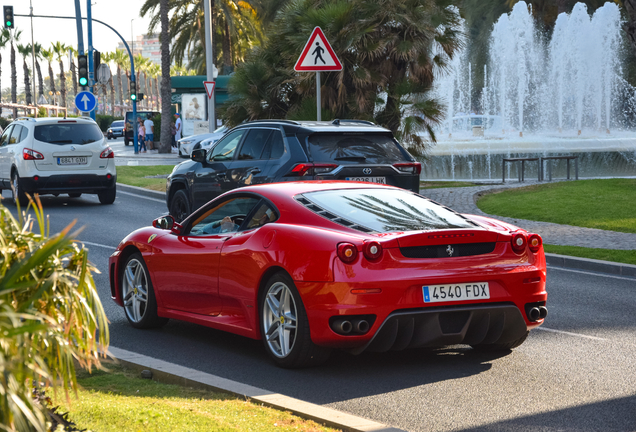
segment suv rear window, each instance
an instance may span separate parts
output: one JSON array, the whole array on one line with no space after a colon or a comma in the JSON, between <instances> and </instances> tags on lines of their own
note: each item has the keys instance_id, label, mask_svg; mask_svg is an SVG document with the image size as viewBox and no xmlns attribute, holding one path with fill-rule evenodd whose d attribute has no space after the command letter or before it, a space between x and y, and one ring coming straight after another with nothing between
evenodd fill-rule
<instances>
[{"instance_id":1,"label":"suv rear window","mask_svg":"<svg viewBox=\"0 0 636 432\"><path fill-rule=\"evenodd\" d=\"M34 138L39 141L55 144L63 145L68 144L79 144L79 145L92 143L103 139L103 134L96 124L52 124L50 125L40 125L35 127L34 134Z\"/></svg>"},{"instance_id":2,"label":"suv rear window","mask_svg":"<svg viewBox=\"0 0 636 432\"><path fill-rule=\"evenodd\" d=\"M316 133L309 136L309 151L314 162L334 162L341 164L348 161L354 163L392 164L399 161L407 160L391 134L362 132L358 133Z\"/></svg>"},{"instance_id":3,"label":"suv rear window","mask_svg":"<svg viewBox=\"0 0 636 432\"><path fill-rule=\"evenodd\" d=\"M406 231L419 231L471 228L475 226L459 215L421 196L403 190L365 189L347 189L345 190L333 190L305 193L304 197L336 216L380 233Z\"/></svg>"}]
</instances>

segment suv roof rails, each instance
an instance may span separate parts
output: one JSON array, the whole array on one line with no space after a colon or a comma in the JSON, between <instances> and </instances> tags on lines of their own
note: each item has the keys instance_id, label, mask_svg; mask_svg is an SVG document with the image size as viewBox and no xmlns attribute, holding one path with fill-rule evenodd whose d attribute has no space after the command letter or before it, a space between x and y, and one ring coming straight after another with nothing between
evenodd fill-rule
<instances>
[{"instance_id":1,"label":"suv roof rails","mask_svg":"<svg viewBox=\"0 0 636 432\"><path fill-rule=\"evenodd\" d=\"M79 118L87 120L96 121L94 120L89 116L80 116Z\"/></svg>"},{"instance_id":2,"label":"suv roof rails","mask_svg":"<svg viewBox=\"0 0 636 432\"><path fill-rule=\"evenodd\" d=\"M365 120L347 119L334 119L332 123L334 125L339 125L344 122L349 123L357 123L361 124L377 126L378 125L370 121Z\"/></svg>"},{"instance_id":3,"label":"suv roof rails","mask_svg":"<svg viewBox=\"0 0 636 432\"><path fill-rule=\"evenodd\" d=\"M265 122L280 122L297 125L301 125L302 124L296 121L281 119L256 119L258 120L253 120L245 123Z\"/></svg>"},{"instance_id":4,"label":"suv roof rails","mask_svg":"<svg viewBox=\"0 0 636 432\"><path fill-rule=\"evenodd\" d=\"M35 118L24 116L20 117L18 117L13 121L24 120L31 121L35 121Z\"/></svg>"}]
</instances>

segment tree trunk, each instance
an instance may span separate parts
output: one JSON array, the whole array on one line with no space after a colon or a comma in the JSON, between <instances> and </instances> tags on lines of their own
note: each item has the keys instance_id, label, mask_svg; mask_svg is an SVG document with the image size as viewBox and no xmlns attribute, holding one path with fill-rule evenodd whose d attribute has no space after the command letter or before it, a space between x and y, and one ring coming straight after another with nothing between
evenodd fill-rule
<instances>
[{"instance_id":1,"label":"tree trunk","mask_svg":"<svg viewBox=\"0 0 636 432\"><path fill-rule=\"evenodd\" d=\"M228 22L227 17L224 21L224 33L222 49L223 49L223 74L228 75L232 70L232 61L231 40L230 31Z\"/></svg>"},{"instance_id":2,"label":"tree trunk","mask_svg":"<svg viewBox=\"0 0 636 432\"><path fill-rule=\"evenodd\" d=\"M38 96L42 96L44 94L44 90L43 85L44 87L43 81L43 77L41 72L41 68L39 63L40 62L36 60L35 65L36 63L36 68L38 79L38 87L39 93L38 91Z\"/></svg>"},{"instance_id":3,"label":"tree trunk","mask_svg":"<svg viewBox=\"0 0 636 432\"><path fill-rule=\"evenodd\" d=\"M25 96L26 104L28 105L32 105L32 94L30 80L30 75L28 67L26 61L26 59L24 59L23 64L24 79L25 89Z\"/></svg>"},{"instance_id":4,"label":"tree trunk","mask_svg":"<svg viewBox=\"0 0 636 432\"><path fill-rule=\"evenodd\" d=\"M157 110L160 110L161 97L159 90L158 79L156 75L154 78L155 90L155 94L157 98L157 106L156 104Z\"/></svg>"},{"instance_id":5,"label":"tree trunk","mask_svg":"<svg viewBox=\"0 0 636 432\"><path fill-rule=\"evenodd\" d=\"M66 86L66 81L65 77L63 61L59 59L60 73L60 82L61 102L62 100L61 106L66 107L66 95L67 91Z\"/></svg>"},{"instance_id":6,"label":"tree trunk","mask_svg":"<svg viewBox=\"0 0 636 432\"><path fill-rule=\"evenodd\" d=\"M50 92L51 90L54 95L56 93L55 80L53 71L52 66L50 60L49 62L49 74L50 88ZM52 100L48 102L52 104L53 104L53 101Z\"/></svg>"},{"instance_id":7,"label":"tree trunk","mask_svg":"<svg viewBox=\"0 0 636 432\"><path fill-rule=\"evenodd\" d=\"M168 0L160 0L161 36L161 69L162 81L161 90L162 94L161 101L161 125L159 153L170 153L172 141L171 126L172 122L171 107L171 89L170 66L170 50L169 46L170 42L168 12Z\"/></svg>"},{"instance_id":8,"label":"tree trunk","mask_svg":"<svg viewBox=\"0 0 636 432\"><path fill-rule=\"evenodd\" d=\"M17 75L16 66L15 49L12 42L11 45L11 51L10 55L11 69L11 99L12 103L17 103ZM17 118L17 110L15 107L13 110L13 119Z\"/></svg>"},{"instance_id":9,"label":"tree trunk","mask_svg":"<svg viewBox=\"0 0 636 432\"><path fill-rule=\"evenodd\" d=\"M71 61L71 65L70 66L72 78L74 95L75 94L77 96L78 92L77 69L75 63L72 59Z\"/></svg>"}]
</instances>

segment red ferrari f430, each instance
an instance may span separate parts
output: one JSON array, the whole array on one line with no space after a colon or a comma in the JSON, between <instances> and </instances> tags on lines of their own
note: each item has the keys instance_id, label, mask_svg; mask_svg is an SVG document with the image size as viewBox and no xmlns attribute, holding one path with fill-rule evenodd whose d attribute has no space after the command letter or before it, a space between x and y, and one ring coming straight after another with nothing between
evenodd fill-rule
<instances>
[{"instance_id":1,"label":"red ferrari f430","mask_svg":"<svg viewBox=\"0 0 636 432\"><path fill-rule=\"evenodd\" d=\"M321 363L335 347L355 353L466 344L478 349L509 350L523 343L531 329L542 324L547 314L546 265L541 236L487 217L460 214L411 191L378 184L335 182L292 182L244 187L231 191L202 206L179 225L169 216L156 219L150 227L139 229L127 236L108 260L112 298L122 307L131 325L137 328L159 327L171 318L188 321L264 341L265 350L280 367L299 367Z\"/></svg>"}]
</instances>

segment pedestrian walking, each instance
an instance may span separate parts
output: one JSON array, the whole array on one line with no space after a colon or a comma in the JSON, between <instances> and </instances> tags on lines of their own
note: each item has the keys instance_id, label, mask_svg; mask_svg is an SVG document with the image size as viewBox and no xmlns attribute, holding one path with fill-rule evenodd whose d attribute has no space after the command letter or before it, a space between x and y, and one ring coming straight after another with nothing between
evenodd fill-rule
<instances>
[{"instance_id":1,"label":"pedestrian walking","mask_svg":"<svg viewBox=\"0 0 636 432\"><path fill-rule=\"evenodd\" d=\"M141 118L142 117L138 117L138 141L140 144L140 152L147 152L145 141L145 128Z\"/></svg>"},{"instance_id":2,"label":"pedestrian walking","mask_svg":"<svg viewBox=\"0 0 636 432\"><path fill-rule=\"evenodd\" d=\"M147 147L150 151L154 149L154 122L149 118L148 118L144 121L144 125L146 136L146 141Z\"/></svg>"},{"instance_id":3,"label":"pedestrian walking","mask_svg":"<svg viewBox=\"0 0 636 432\"><path fill-rule=\"evenodd\" d=\"M182 123L179 112L175 114L176 120L175 125L176 129L175 138L175 142L177 142L181 139L182 135Z\"/></svg>"}]
</instances>

